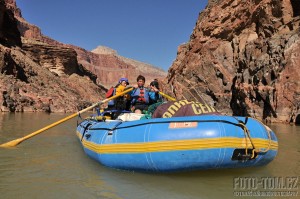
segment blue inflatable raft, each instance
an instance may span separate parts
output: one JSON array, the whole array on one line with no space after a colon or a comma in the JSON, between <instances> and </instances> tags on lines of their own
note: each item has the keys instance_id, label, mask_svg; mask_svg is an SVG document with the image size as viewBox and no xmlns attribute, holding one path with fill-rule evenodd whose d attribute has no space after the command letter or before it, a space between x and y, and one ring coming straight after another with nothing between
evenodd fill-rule
<instances>
[{"instance_id":1,"label":"blue inflatable raft","mask_svg":"<svg viewBox=\"0 0 300 199\"><path fill-rule=\"evenodd\" d=\"M118 169L135 171L156 172L167 172L206 169L233 168L249 167L266 165L274 159L277 154L278 146L278 141L273 131L259 121L252 118L215 115L202 115L198 116L192 116L138 120L133 121L107 120L102 120L96 117L83 120L77 127L77 135L81 143L86 154L97 161L106 166Z\"/></svg>"}]
</instances>

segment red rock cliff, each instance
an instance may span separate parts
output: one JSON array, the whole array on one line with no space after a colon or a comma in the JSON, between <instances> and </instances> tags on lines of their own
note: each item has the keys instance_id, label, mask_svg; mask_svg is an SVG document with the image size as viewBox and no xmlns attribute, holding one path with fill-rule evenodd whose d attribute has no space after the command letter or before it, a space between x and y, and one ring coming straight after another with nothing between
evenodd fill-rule
<instances>
[{"instance_id":1,"label":"red rock cliff","mask_svg":"<svg viewBox=\"0 0 300 199\"><path fill-rule=\"evenodd\" d=\"M17 8L15 0L0 0L0 107L0 111L20 112L25 111L69 112L74 112L95 102L104 97L106 88L116 84L118 79L122 76L128 77L134 83L138 74L144 74L149 81L150 79L166 77L166 72L147 64L122 57L116 54L98 52L94 53L76 46L61 43L41 34L40 29L36 26L32 25L22 18L21 11Z\"/></svg>"},{"instance_id":2,"label":"red rock cliff","mask_svg":"<svg viewBox=\"0 0 300 199\"><path fill-rule=\"evenodd\" d=\"M75 112L80 108L88 106L93 102L99 101L100 96L104 96L104 89L95 84L96 80L96 76L85 69L78 63L76 51L71 48L56 46L54 41L48 43L36 40L27 40L21 37L19 16L20 18L20 11L16 8L14 0L0 0L0 95L0 111L18 112L27 111L64 112Z\"/></svg>"},{"instance_id":3,"label":"red rock cliff","mask_svg":"<svg viewBox=\"0 0 300 199\"><path fill-rule=\"evenodd\" d=\"M97 84L107 88L111 87L116 85L117 81L120 77L126 77L132 82L136 82L136 77L140 74L144 75L148 81L148 83L155 78L161 79L167 77L167 72L150 64L148 64L134 60L123 57L117 54L117 52L112 49L100 46L92 51L88 51L80 47L68 44L64 44L60 42L54 40L42 34L40 28L27 22L23 17L22 19L21 11L16 7L15 0L6 0L11 10L13 11L18 22L18 28L23 38L23 42L30 43L43 43L58 47L59 48L63 48L67 47L75 50L77 54L77 59L79 64L84 68L92 73L96 76L96 80Z\"/></svg>"},{"instance_id":4,"label":"red rock cliff","mask_svg":"<svg viewBox=\"0 0 300 199\"><path fill-rule=\"evenodd\" d=\"M258 0L217 0L209 2L208 6L200 15L189 41L185 44L178 47L177 57L168 72L167 82L173 93L178 99L199 100L203 99L208 103L214 105L219 111L232 115L246 115L266 120L279 121L289 121L294 119L294 115L299 114L300 98L300 77L299 72L300 58L299 54L300 50L299 28L300 18L300 5L298 0Z\"/></svg>"}]
</instances>

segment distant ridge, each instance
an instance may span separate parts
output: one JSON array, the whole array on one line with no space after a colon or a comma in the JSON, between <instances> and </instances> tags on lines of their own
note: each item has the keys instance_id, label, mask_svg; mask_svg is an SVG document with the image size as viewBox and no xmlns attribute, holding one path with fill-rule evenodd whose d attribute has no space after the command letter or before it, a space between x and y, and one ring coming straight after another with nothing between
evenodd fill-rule
<instances>
[{"instance_id":1,"label":"distant ridge","mask_svg":"<svg viewBox=\"0 0 300 199\"><path fill-rule=\"evenodd\" d=\"M101 54L99 55L103 54L107 54L105 55L109 54L113 55L117 55L117 51L108 47L104 46L98 46L98 47L92 50L91 52L97 54Z\"/></svg>"}]
</instances>

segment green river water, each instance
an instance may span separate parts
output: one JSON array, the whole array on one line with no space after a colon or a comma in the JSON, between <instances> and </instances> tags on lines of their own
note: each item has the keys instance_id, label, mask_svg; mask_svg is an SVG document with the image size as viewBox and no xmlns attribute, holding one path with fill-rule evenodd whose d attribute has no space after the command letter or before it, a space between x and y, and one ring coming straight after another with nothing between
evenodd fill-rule
<instances>
[{"instance_id":1,"label":"green river water","mask_svg":"<svg viewBox=\"0 0 300 199\"><path fill-rule=\"evenodd\" d=\"M269 125L275 132L279 140L279 149L278 156L269 164L263 167L236 169L228 169L197 171L180 173L154 174L121 171L105 167L85 155L75 133L77 118L74 118L25 141L15 147L9 148L0 148L0 199L7 199L53 199L78 199L90 199L94 198L117 199L177 199L238 198L237 196L248 194L255 198L267 198L260 195L269 194L270 198L286 198L287 194L293 198L300 198L299 178L300 174L300 126L295 126L283 124L273 124ZM22 137L63 118L69 114L21 113L14 114L8 113L0 113L0 144L11 140Z\"/></svg>"}]
</instances>

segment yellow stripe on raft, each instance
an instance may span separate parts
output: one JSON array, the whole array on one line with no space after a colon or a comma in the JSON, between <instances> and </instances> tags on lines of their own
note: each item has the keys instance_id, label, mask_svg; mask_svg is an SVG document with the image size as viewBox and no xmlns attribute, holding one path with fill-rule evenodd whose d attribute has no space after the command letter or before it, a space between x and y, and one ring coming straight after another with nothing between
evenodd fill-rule
<instances>
[{"instance_id":1,"label":"yellow stripe on raft","mask_svg":"<svg viewBox=\"0 0 300 199\"><path fill-rule=\"evenodd\" d=\"M169 151L188 150L214 149L219 148L246 148L246 144L249 150L253 148L249 139L247 139L247 145L246 143L246 138L224 137L220 138L207 138L187 140L171 140L151 142L126 143L108 144L97 144L84 140L82 142L85 148L89 149L97 153L103 154L118 153L136 153L159 152ZM270 150L278 150L278 142L274 141L270 141L267 139L256 138L252 138L255 148L259 149L264 148L264 149L268 148L270 143ZM81 138L82 135L77 131L77 135Z\"/></svg>"}]
</instances>

